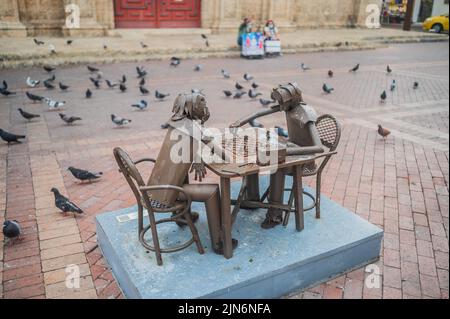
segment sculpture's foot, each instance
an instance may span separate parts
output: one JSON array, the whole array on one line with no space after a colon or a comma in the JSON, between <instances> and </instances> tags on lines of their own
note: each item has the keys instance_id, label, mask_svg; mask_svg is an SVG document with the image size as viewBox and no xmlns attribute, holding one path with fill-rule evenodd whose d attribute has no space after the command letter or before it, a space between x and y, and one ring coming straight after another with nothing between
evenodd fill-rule
<instances>
[{"instance_id":1,"label":"sculpture's foot","mask_svg":"<svg viewBox=\"0 0 450 319\"><path fill-rule=\"evenodd\" d=\"M215 253L219 255L223 255L223 243L221 242L218 249L213 249ZM237 248L238 244L238 240L234 239L232 239L232 249L235 250Z\"/></svg>"},{"instance_id":2,"label":"sculpture's foot","mask_svg":"<svg viewBox=\"0 0 450 319\"><path fill-rule=\"evenodd\" d=\"M271 229L281 224L282 222L282 216L278 216L274 217L270 216L266 216L266 218L261 225L261 228L266 229Z\"/></svg>"},{"instance_id":3,"label":"sculpture's foot","mask_svg":"<svg viewBox=\"0 0 450 319\"><path fill-rule=\"evenodd\" d=\"M195 224L198 220L199 218L199 214L196 212L191 212L190 214L192 222ZM180 218L176 223L179 227L183 227L187 225L187 224L184 218Z\"/></svg>"}]
</instances>

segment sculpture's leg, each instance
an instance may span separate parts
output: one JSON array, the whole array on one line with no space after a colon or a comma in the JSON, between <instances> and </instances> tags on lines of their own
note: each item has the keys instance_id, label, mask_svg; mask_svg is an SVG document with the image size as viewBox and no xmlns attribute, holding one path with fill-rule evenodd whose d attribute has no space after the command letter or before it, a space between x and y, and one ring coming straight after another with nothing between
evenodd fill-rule
<instances>
[{"instance_id":1,"label":"sculpture's leg","mask_svg":"<svg viewBox=\"0 0 450 319\"><path fill-rule=\"evenodd\" d=\"M285 170L279 170L275 174L271 174L270 181L269 204L283 204L284 191L285 181ZM265 229L272 228L282 223L283 210L276 208L269 208L266 217L265 221L262 223L261 227Z\"/></svg>"},{"instance_id":2,"label":"sculpture's leg","mask_svg":"<svg viewBox=\"0 0 450 319\"><path fill-rule=\"evenodd\" d=\"M209 231L210 235L212 249L218 254L223 254L223 245L221 241L221 200L219 187L215 184L193 184L191 185L184 185L183 188L189 195L194 202L201 202L205 204ZM237 247L237 241L232 239L233 249Z\"/></svg>"},{"instance_id":3,"label":"sculpture's leg","mask_svg":"<svg viewBox=\"0 0 450 319\"><path fill-rule=\"evenodd\" d=\"M254 208L255 207L251 208L245 206L245 201L254 201L259 202L260 200L259 183L259 174L252 174L254 175L249 175L244 178L242 182L246 184L246 190L242 199L243 203L241 204L241 208L246 209L256 209Z\"/></svg>"}]
</instances>

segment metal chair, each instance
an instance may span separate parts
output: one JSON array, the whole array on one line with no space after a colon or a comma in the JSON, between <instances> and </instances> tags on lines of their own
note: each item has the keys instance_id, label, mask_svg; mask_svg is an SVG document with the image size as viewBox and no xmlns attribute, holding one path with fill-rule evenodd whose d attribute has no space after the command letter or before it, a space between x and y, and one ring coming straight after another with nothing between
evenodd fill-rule
<instances>
[{"instance_id":1,"label":"metal chair","mask_svg":"<svg viewBox=\"0 0 450 319\"><path fill-rule=\"evenodd\" d=\"M323 159L320 165L307 165L303 167L302 177L307 177L316 175L316 197L303 189L303 194L311 198L313 203L310 207L304 208L304 211L308 211L314 208L316 209L316 218L320 219L321 189L321 178L323 170L333 155L335 155L340 140L341 132L341 127L337 120L332 115L326 114L319 117L316 122L316 126L322 143L328 149L327 153L317 156L316 159L324 158ZM290 192L290 196L288 205L291 209L285 211L285 215L283 225L287 226L291 212L293 211L294 194L292 189L284 189ZM261 198L263 202L270 192L270 186ZM288 175L292 175L290 172Z\"/></svg>"},{"instance_id":2,"label":"metal chair","mask_svg":"<svg viewBox=\"0 0 450 319\"><path fill-rule=\"evenodd\" d=\"M136 198L138 207L138 237L141 244L148 250L155 252L158 266L163 264L161 254L177 252L187 248L195 242L200 255L205 253L199 237L198 232L192 221L189 213L191 205L191 197L180 187L169 185L163 185L147 186L135 165L145 162L157 163L154 159L148 158L133 162L127 153L120 148L114 148L114 155L121 172L124 176L132 190ZM192 238L186 242L171 248L161 248L158 237L157 225L169 222L181 223L188 226L192 234ZM152 191L170 190L179 193L183 201L178 200L170 207L156 200L152 199ZM156 221L155 213L172 213L172 217L161 219ZM149 225L144 228L144 208L148 211L149 221ZM151 230L153 245L147 242L144 237L149 230Z\"/></svg>"}]
</instances>

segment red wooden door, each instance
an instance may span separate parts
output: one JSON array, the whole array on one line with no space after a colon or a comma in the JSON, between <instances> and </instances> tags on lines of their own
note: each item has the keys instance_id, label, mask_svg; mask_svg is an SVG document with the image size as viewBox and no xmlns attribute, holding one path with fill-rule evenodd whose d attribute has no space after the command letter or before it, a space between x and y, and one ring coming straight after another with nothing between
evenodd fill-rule
<instances>
[{"instance_id":1,"label":"red wooden door","mask_svg":"<svg viewBox=\"0 0 450 319\"><path fill-rule=\"evenodd\" d=\"M192 28L201 26L201 0L114 0L115 8L115 16L116 28L182 28Z\"/></svg>"}]
</instances>

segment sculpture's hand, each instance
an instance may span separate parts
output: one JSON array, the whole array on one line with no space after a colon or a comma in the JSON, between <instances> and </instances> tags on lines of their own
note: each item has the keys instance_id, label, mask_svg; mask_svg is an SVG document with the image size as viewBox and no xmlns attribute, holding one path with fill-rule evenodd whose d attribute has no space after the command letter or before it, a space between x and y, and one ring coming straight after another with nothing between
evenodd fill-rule
<instances>
[{"instance_id":1,"label":"sculpture's hand","mask_svg":"<svg viewBox=\"0 0 450 319\"><path fill-rule=\"evenodd\" d=\"M205 178L207 173L205 165L202 163L193 163L191 168L190 173L194 172L195 170L195 179L197 182L197 180L201 182Z\"/></svg>"}]
</instances>

